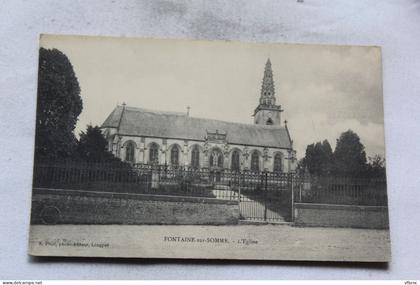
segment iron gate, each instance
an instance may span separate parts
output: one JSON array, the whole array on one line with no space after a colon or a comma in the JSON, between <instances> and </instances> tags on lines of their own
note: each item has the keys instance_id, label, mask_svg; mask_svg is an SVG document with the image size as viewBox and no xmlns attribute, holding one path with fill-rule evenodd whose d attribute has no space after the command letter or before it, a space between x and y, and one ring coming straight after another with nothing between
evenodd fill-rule
<instances>
[{"instance_id":1,"label":"iron gate","mask_svg":"<svg viewBox=\"0 0 420 285\"><path fill-rule=\"evenodd\" d=\"M292 220L292 184L292 176L288 174L278 174L266 172L260 173L247 173L241 174L241 180L239 186L239 206L242 219L249 220L271 222L288 222Z\"/></svg>"}]
</instances>

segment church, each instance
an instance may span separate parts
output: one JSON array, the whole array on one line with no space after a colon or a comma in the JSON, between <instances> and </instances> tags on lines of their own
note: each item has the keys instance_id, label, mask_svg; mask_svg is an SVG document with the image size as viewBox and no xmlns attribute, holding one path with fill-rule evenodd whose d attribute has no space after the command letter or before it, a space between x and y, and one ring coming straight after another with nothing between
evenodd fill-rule
<instances>
[{"instance_id":1,"label":"church","mask_svg":"<svg viewBox=\"0 0 420 285\"><path fill-rule=\"evenodd\" d=\"M273 74L270 59L268 59L265 66L259 103L254 111L254 124L237 123L218 120L193 117L188 112L184 113L157 111L123 105L115 108L100 127L108 143L108 150L124 161L134 164L144 164L191 167L197 169L210 169L259 172L266 171L277 173L289 173L294 171L296 167L296 153L293 149L293 143L287 125L287 120L282 125L281 118L282 109L280 105L276 105L276 101Z\"/></svg>"}]
</instances>

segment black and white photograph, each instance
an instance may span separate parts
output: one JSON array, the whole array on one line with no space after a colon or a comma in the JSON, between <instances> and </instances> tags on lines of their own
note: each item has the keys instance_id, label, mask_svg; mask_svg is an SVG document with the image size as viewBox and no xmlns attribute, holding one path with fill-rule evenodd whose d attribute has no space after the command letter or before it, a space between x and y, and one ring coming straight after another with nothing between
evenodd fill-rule
<instances>
[{"instance_id":1,"label":"black and white photograph","mask_svg":"<svg viewBox=\"0 0 420 285\"><path fill-rule=\"evenodd\" d=\"M381 47L361 46L204 41L56 35L43 34L40 38L29 254L36 256L63 256L283 260L347 261L386 262L391 258L385 152Z\"/></svg>"}]
</instances>

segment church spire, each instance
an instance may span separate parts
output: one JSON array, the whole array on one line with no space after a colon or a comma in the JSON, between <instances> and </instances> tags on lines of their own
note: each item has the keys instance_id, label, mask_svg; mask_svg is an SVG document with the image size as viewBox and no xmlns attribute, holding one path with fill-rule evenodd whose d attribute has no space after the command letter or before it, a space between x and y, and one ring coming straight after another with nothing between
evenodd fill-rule
<instances>
[{"instance_id":1,"label":"church spire","mask_svg":"<svg viewBox=\"0 0 420 285\"><path fill-rule=\"evenodd\" d=\"M273 125L277 126L281 125L281 114L282 110L280 105L276 105L275 90L272 68L269 57L265 65L264 74L262 82L261 92L259 101L259 105L257 107L254 112L254 123L256 124Z\"/></svg>"},{"instance_id":2,"label":"church spire","mask_svg":"<svg viewBox=\"0 0 420 285\"><path fill-rule=\"evenodd\" d=\"M272 68L270 59L268 57L268 59L265 66L264 75L262 83L260 101L260 105L267 106L274 106L276 102L275 96L275 92L273 76Z\"/></svg>"}]
</instances>

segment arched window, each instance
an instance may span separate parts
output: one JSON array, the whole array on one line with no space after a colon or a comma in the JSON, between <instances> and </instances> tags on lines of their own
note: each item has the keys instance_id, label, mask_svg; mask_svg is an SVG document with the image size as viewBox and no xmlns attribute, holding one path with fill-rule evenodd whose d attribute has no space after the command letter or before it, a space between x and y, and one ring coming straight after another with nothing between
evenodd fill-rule
<instances>
[{"instance_id":1,"label":"arched window","mask_svg":"<svg viewBox=\"0 0 420 285\"><path fill-rule=\"evenodd\" d=\"M179 164L179 150L178 146L174 145L171 150L171 155L170 159L171 165L178 166Z\"/></svg>"},{"instance_id":2,"label":"arched window","mask_svg":"<svg viewBox=\"0 0 420 285\"><path fill-rule=\"evenodd\" d=\"M258 172L260 171L259 162L259 155L257 151L255 151L252 153L251 160L251 171L254 172Z\"/></svg>"},{"instance_id":3,"label":"arched window","mask_svg":"<svg viewBox=\"0 0 420 285\"><path fill-rule=\"evenodd\" d=\"M134 155L135 153L135 147L134 143L130 141L131 142L127 142L125 152L125 161L134 163L135 161Z\"/></svg>"},{"instance_id":4,"label":"arched window","mask_svg":"<svg viewBox=\"0 0 420 285\"><path fill-rule=\"evenodd\" d=\"M273 125L273 122L271 118L269 118L266 123L266 125Z\"/></svg>"},{"instance_id":5,"label":"arched window","mask_svg":"<svg viewBox=\"0 0 420 285\"><path fill-rule=\"evenodd\" d=\"M158 152L159 148L157 144L153 143L150 145L149 154L149 163L152 164L157 164L159 163Z\"/></svg>"},{"instance_id":6,"label":"arched window","mask_svg":"<svg viewBox=\"0 0 420 285\"><path fill-rule=\"evenodd\" d=\"M197 145L195 145L192 150L191 155L191 167L195 168L199 168L199 164L200 156L199 150Z\"/></svg>"},{"instance_id":7,"label":"arched window","mask_svg":"<svg viewBox=\"0 0 420 285\"><path fill-rule=\"evenodd\" d=\"M231 170L234 171L240 171L240 156L239 152L240 151L234 150L232 154L231 161Z\"/></svg>"},{"instance_id":8,"label":"arched window","mask_svg":"<svg viewBox=\"0 0 420 285\"><path fill-rule=\"evenodd\" d=\"M278 173L282 173L283 169L282 168L282 155L281 153L277 153L274 157L274 161L273 172Z\"/></svg>"},{"instance_id":9,"label":"arched window","mask_svg":"<svg viewBox=\"0 0 420 285\"><path fill-rule=\"evenodd\" d=\"M211 153L209 163L211 168L212 167L223 167L223 156L221 152L221 151L216 149Z\"/></svg>"},{"instance_id":10,"label":"arched window","mask_svg":"<svg viewBox=\"0 0 420 285\"><path fill-rule=\"evenodd\" d=\"M217 159L217 166L219 167L223 167L223 156L220 152Z\"/></svg>"}]
</instances>

